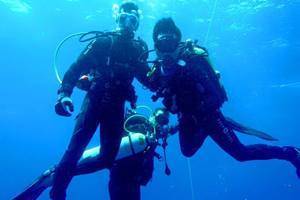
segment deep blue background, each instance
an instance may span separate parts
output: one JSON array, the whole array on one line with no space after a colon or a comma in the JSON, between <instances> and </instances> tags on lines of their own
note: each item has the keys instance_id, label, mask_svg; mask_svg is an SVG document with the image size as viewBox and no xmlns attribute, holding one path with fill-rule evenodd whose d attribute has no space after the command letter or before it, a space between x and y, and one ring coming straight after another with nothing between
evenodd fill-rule
<instances>
[{"instance_id":1,"label":"deep blue background","mask_svg":"<svg viewBox=\"0 0 300 200\"><path fill-rule=\"evenodd\" d=\"M184 38L199 39L199 43L207 47L216 68L222 72L222 80L228 92L230 101L224 106L224 113L244 123L268 132L280 139L275 145L291 145L300 146L299 110L300 94L300 84L284 87L278 86L300 81L300 41L299 36L300 0L218 0L138 0L144 16L138 33L152 48L151 33L155 22L162 16L172 16L183 31ZM58 84L55 79L52 64L54 50L58 42L69 33L94 30L111 30L115 25L112 16L112 5L121 1L89 0L55 0L51 1L41 0L0 0L0 33L1 49L0 64L1 68L0 101L0 184L0 200L7 200L20 191L44 170L59 160L68 142L74 123L74 117L66 119L56 116L53 110ZM300 183L295 174L295 170L289 163L278 161L263 161L239 163L226 154L209 139L203 147L191 160L192 177L196 199L209 200L296 200L300 198ZM168 152L172 175L167 178L163 173L163 163L157 162L153 180L143 191L143 199L147 200L158 199L192 199L187 161L179 152L177 136L170 140ZM73 179L69 191L69 199L75 200L90 199L108 199L107 188L107 171ZM62 72L66 69L79 53L83 46L74 39L65 45L59 60ZM157 106L150 102L148 93L139 88L139 103ZM264 142L255 138L239 135L242 141L246 144ZM78 112L83 93L76 91L73 98ZM98 145L98 133L90 146ZM46 192L41 199L48 199Z\"/></svg>"}]
</instances>

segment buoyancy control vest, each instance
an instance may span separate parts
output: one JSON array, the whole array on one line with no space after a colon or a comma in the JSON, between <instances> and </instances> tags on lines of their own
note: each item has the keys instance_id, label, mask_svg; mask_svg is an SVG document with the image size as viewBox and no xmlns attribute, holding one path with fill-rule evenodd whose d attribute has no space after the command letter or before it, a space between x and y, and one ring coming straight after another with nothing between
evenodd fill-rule
<instances>
[{"instance_id":1,"label":"buoyancy control vest","mask_svg":"<svg viewBox=\"0 0 300 200\"><path fill-rule=\"evenodd\" d=\"M214 70L208 59L208 55L207 51L199 46L195 42L188 40L185 42L180 44L179 48L178 61L173 67L176 67L176 72L170 77L163 76L160 69L161 63L155 63L155 69L152 69L152 73L150 77L156 85L160 85L156 91L156 96L154 96L154 100L160 97L164 97L163 102L168 109L174 113L183 112L187 113L194 112L209 112L220 108L227 99L227 96L224 88L220 82L220 74Z\"/></svg>"}]
</instances>

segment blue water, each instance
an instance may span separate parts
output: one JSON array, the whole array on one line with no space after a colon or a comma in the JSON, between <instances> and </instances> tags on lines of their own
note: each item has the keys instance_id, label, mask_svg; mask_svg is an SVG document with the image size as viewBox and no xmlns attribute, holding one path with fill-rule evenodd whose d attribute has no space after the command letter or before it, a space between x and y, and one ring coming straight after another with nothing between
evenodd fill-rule
<instances>
[{"instance_id":1,"label":"blue water","mask_svg":"<svg viewBox=\"0 0 300 200\"><path fill-rule=\"evenodd\" d=\"M200 44L208 48L213 64L222 74L222 80L228 92L230 101L224 106L223 112L239 121L270 133L280 139L275 145L289 145L300 146L300 129L299 125L300 113L300 58L300 0L294 0L166 0L142 0L138 1L143 12L143 17L138 34L152 47L151 34L155 21L164 16L172 16L183 32L184 38L198 39ZM58 85L52 67L53 52L58 42L70 33L94 30L110 30L115 27L112 11L113 4L121 1L79 0L55 0L51 1L31 0L0 0L0 33L1 49L0 64L1 68L0 101L0 200L7 200L20 191L44 170L59 160L68 142L74 123L74 118L62 118L55 115L53 107L56 100L56 92ZM209 139L191 160L192 179L189 178L187 160L180 154L177 137L172 137L169 142L168 155L173 174L169 177L165 176L163 163L156 161L153 180L142 191L144 200L163 199L192 199L191 179L193 183L194 200L300 200L300 180L296 178L295 169L288 163L274 160L239 163L225 153ZM90 199L108 199L107 182L108 171L104 171L74 179L69 190L69 199L75 200ZM79 53L83 46L74 39L66 44L59 59L60 68L63 73ZM150 94L139 88L139 103L154 107L160 105L152 103L149 99ZM76 91L73 98L77 112L83 96L82 92ZM265 142L247 136L239 135L242 141L247 144ZM90 146L98 145L97 133ZM47 191L40 199L49 199Z\"/></svg>"}]
</instances>

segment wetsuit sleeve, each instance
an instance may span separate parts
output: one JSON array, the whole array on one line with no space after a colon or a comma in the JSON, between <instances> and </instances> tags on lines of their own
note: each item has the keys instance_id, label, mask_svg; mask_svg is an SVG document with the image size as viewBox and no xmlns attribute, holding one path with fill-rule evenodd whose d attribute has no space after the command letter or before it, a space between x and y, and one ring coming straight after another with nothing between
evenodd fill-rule
<instances>
[{"instance_id":1,"label":"wetsuit sleeve","mask_svg":"<svg viewBox=\"0 0 300 200\"><path fill-rule=\"evenodd\" d=\"M146 63L140 63L137 65L136 76L137 80L144 86L148 88L149 89L151 89L152 85L151 86L150 81L147 75L150 69Z\"/></svg>"},{"instance_id":2,"label":"wetsuit sleeve","mask_svg":"<svg viewBox=\"0 0 300 200\"><path fill-rule=\"evenodd\" d=\"M106 52L109 47L109 41L105 38L101 38L91 42L80 55L76 61L72 64L65 74L63 78L61 86L58 92L59 94L63 93L64 95L69 96L72 94L73 89L81 75L89 73L91 69L96 67L96 66L100 65L100 62L105 59L105 56L103 56Z\"/></svg>"},{"instance_id":3,"label":"wetsuit sleeve","mask_svg":"<svg viewBox=\"0 0 300 200\"><path fill-rule=\"evenodd\" d=\"M146 43L144 41L140 40L139 41L137 59L135 63L134 62L135 68L135 76L138 81L144 86L150 89L151 87L150 81L147 75L150 70L150 69L147 63L146 64L149 55L148 51L148 47Z\"/></svg>"}]
</instances>

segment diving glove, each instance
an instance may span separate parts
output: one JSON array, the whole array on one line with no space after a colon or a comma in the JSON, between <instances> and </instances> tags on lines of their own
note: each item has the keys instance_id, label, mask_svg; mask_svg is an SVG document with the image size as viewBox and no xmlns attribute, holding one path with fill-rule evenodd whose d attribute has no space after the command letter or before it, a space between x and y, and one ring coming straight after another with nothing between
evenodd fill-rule
<instances>
[{"instance_id":1,"label":"diving glove","mask_svg":"<svg viewBox=\"0 0 300 200\"><path fill-rule=\"evenodd\" d=\"M71 116L74 110L74 106L70 97L62 95L59 95L59 97L57 103L55 105L55 111L58 115L62 116L66 116L67 117Z\"/></svg>"}]
</instances>

